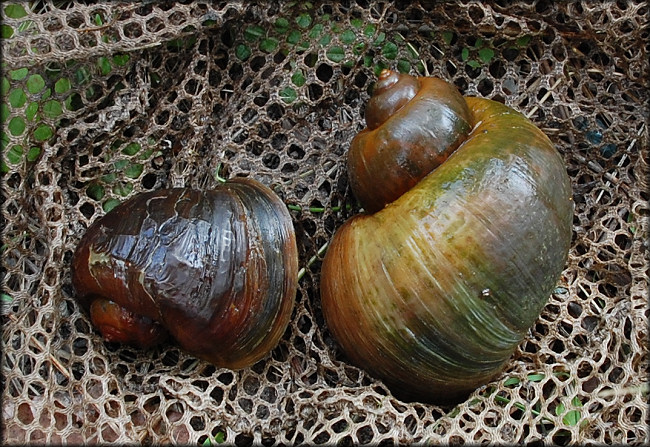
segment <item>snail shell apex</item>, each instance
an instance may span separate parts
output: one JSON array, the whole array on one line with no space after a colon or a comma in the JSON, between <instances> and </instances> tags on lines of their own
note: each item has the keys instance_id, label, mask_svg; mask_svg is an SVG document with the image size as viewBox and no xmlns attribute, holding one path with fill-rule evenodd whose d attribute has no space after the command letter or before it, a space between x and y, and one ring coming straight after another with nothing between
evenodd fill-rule
<instances>
[{"instance_id":1,"label":"snail shell apex","mask_svg":"<svg viewBox=\"0 0 650 447\"><path fill-rule=\"evenodd\" d=\"M455 87L437 78L419 78L384 70L381 75L366 109L368 126L353 138L348 154L348 171L354 174L349 176L352 191L367 212L375 212L392 202L414 186L421 179L445 161L450 154L464 141L471 128L471 114L466 102Z\"/></svg>"}]
</instances>

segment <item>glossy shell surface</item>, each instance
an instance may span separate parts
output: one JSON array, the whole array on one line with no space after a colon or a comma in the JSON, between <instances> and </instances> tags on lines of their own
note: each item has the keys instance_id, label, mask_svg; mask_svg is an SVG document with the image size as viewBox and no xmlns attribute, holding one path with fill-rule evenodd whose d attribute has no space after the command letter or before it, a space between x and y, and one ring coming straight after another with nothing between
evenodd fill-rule
<instances>
[{"instance_id":1,"label":"glossy shell surface","mask_svg":"<svg viewBox=\"0 0 650 447\"><path fill-rule=\"evenodd\" d=\"M278 342L288 325L297 290L297 247L291 218L284 203L267 187L251 179L235 179L213 190L172 189L143 193L125 202L95 222L81 240L73 258L73 284L79 301L89 312L95 300L108 300L154 326L145 330L160 331L155 340L164 338L166 331L184 349L219 366L242 368L264 357ZM120 312L105 304L95 312L106 320L105 312ZM142 344L136 336L131 341L137 345L154 344L146 340Z\"/></svg>"},{"instance_id":2,"label":"glossy shell surface","mask_svg":"<svg viewBox=\"0 0 650 447\"><path fill-rule=\"evenodd\" d=\"M562 159L547 137L521 114L497 102L467 97L466 101L471 127L463 142L446 160L404 194L374 214L363 214L353 217L336 232L323 263L321 281L321 300L326 323L346 355L351 361L387 383L401 398L445 402L459 399L500 372L539 315L556 284L565 264L570 243L573 208L571 185Z\"/></svg>"}]
</instances>

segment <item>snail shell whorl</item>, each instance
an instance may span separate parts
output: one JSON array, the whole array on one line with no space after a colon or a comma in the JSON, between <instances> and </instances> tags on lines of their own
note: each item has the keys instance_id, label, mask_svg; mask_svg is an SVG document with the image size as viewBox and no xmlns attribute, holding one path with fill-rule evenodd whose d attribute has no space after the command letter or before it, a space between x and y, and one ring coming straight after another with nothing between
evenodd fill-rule
<instances>
[{"instance_id":1,"label":"snail shell whorl","mask_svg":"<svg viewBox=\"0 0 650 447\"><path fill-rule=\"evenodd\" d=\"M366 124L368 129L375 129L384 123L395 113L412 99L417 93L420 88L420 84L417 78L400 74L384 68L380 74L377 82L373 90L373 94L368 103L365 113Z\"/></svg>"},{"instance_id":2,"label":"snail shell whorl","mask_svg":"<svg viewBox=\"0 0 650 447\"><path fill-rule=\"evenodd\" d=\"M352 191L366 211L375 212L402 195L443 162L465 139L470 130L470 113L466 103L455 87L437 78L419 78L384 70L365 111L368 127L353 138L348 155L348 170L354 174L349 176Z\"/></svg>"},{"instance_id":3,"label":"snail shell whorl","mask_svg":"<svg viewBox=\"0 0 650 447\"><path fill-rule=\"evenodd\" d=\"M143 193L123 203L91 225L79 244L73 259L73 283L79 301L104 333L116 340L146 346L162 340L167 333L184 349L219 366L241 368L250 365L264 356L276 345L288 325L297 289L297 247L291 218L285 205L268 187L250 179L235 179L211 191L199 191L180 188ZM107 300L113 304L97 304L96 299ZM145 335L155 331L153 340Z\"/></svg>"},{"instance_id":4,"label":"snail shell whorl","mask_svg":"<svg viewBox=\"0 0 650 447\"><path fill-rule=\"evenodd\" d=\"M465 135L462 143L448 159L401 196L374 214L360 214L347 221L333 237L323 262L321 277L321 302L326 324L349 359L389 385L401 397L423 401L447 402L459 399L500 372L545 305L565 265L570 244L573 209L570 182L562 159L546 136L522 115L497 102L476 98L465 98L471 132Z\"/></svg>"}]
</instances>

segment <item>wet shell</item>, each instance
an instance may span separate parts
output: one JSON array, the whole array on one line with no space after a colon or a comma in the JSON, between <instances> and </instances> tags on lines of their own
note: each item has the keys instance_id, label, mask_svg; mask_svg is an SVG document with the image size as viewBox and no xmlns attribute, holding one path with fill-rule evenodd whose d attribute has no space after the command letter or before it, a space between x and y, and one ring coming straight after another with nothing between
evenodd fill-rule
<instances>
[{"instance_id":1,"label":"wet shell","mask_svg":"<svg viewBox=\"0 0 650 447\"><path fill-rule=\"evenodd\" d=\"M464 99L468 113L461 112L469 125L457 124L467 130L462 142L436 167L395 200L373 214L361 214L350 219L335 233L323 263L321 281L322 310L328 327L350 361L386 382L400 397L425 401L445 402L458 400L499 373L540 313L564 268L570 243L573 208L570 183L563 161L548 138L523 115L495 101L468 97ZM428 133L422 130L421 105L417 106L413 133L408 133L408 123L400 123L402 131L394 134L410 142ZM396 116L409 121L409 100L385 121L395 129L398 125L389 122ZM385 142L386 132L376 146L399 146L399 141ZM431 150L435 154L447 151L436 142ZM373 146L369 136L363 146ZM352 167L349 174L353 178L357 171ZM426 140L416 144L426 148ZM439 98L431 102L446 103Z\"/></svg>"},{"instance_id":2,"label":"wet shell","mask_svg":"<svg viewBox=\"0 0 650 447\"><path fill-rule=\"evenodd\" d=\"M73 257L72 280L78 300L106 339L146 347L159 343L169 336L187 351L216 365L236 369L248 366L262 358L277 345L288 325L294 303L297 286L297 247L292 221L285 205L269 188L251 179L234 179L214 190L200 191L179 188L142 193L123 203L92 224L80 242Z\"/></svg>"}]
</instances>

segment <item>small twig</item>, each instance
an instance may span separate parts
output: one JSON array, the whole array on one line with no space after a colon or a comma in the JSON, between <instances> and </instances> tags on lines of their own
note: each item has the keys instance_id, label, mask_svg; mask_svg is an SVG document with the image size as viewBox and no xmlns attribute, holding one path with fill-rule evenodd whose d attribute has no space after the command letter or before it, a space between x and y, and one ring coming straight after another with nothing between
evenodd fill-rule
<instances>
[{"instance_id":1,"label":"small twig","mask_svg":"<svg viewBox=\"0 0 650 447\"><path fill-rule=\"evenodd\" d=\"M97 31L101 31L112 27L114 25L110 23L110 22L106 24L101 26L78 29L77 28L76 32L81 33L85 33Z\"/></svg>"},{"instance_id":2,"label":"small twig","mask_svg":"<svg viewBox=\"0 0 650 447\"><path fill-rule=\"evenodd\" d=\"M626 151L621 158L616 168L620 168L624 162L627 158L627 153L629 153L637 141L637 138L634 138L627 147ZM616 176L615 174L605 173L604 176L608 179L604 187L609 187L611 183L618 184L620 180ZM643 123L637 135L638 137L642 134L645 127L645 123ZM598 203L604 193L604 190L601 190L595 202Z\"/></svg>"},{"instance_id":3,"label":"small twig","mask_svg":"<svg viewBox=\"0 0 650 447\"><path fill-rule=\"evenodd\" d=\"M543 104L548 98L551 94L551 93L560 83L562 79L563 78L558 78L555 82L540 100L538 104L533 107L526 115L527 118L529 118L538 110L539 106Z\"/></svg>"},{"instance_id":4,"label":"small twig","mask_svg":"<svg viewBox=\"0 0 650 447\"><path fill-rule=\"evenodd\" d=\"M326 251L329 244L329 242L327 242L321 246L318 250L316 255L312 256L308 261L305 267L301 268L298 273L298 280L299 280L303 277L306 272L306 269L310 267L318 258L320 256Z\"/></svg>"},{"instance_id":5,"label":"small twig","mask_svg":"<svg viewBox=\"0 0 650 447\"><path fill-rule=\"evenodd\" d=\"M627 153L624 153L616 167L620 168L624 162L627 158ZM595 202L598 203L602 197L604 193L604 189L601 189L601 190ZM611 185L611 181L607 180L605 184L605 188L607 188ZM610 174L610 176L618 181L618 179L616 179L615 172L614 174ZM636 141L634 139L633 143Z\"/></svg>"},{"instance_id":6,"label":"small twig","mask_svg":"<svg viewBox=\"0 0 650 447\"><path fill-rule=\"evenodd\" d=\"M327 209L328 208L322 207L309 207L305 209L310 212L317 213L324 213ZM302 212L303 208L297 205L295 205L287 204L287 208L292 211L297 211ZM330 211L336 212L341 210L343 208L340 206L334 206L328 209L332 210ZM345 209L349 209L351 208L348 204Z\"/></svg>"},{"instance_id":7,"label":"small twig","mask_svg":"<svg viewBox=\"0 0 650 447\"><path fill-rule=\"evenodd\" d=\"M221 176L221 171L223 167L223 163L220 162L217 167L214 175L215 179L221 183L226 183L227 179Z\"/></svg>"},{"instance_id":8,"label":"small twig","mask_svg":"<svg viewBox=\"0 0 650 447\"><path fill-rule=\"evenodd\" d=\"M60 363L58 359L55 358L52 354L48 352L47 354L51 362L60 373L64 375L67 379L71 379L70 373L66 369L63 364ZM44 346L33 336L30 336L30 340L39 350L43 352L47 352ZM8 317L12 322L17 323L17 319L14 314L9 314Z\"/></svg>"},{"instance_id":9,"label":"small twig","mask_svg":"<svg viewBox=\"0 0 650 447\"><path fill-rule=\"evenodd\" d=\"M304 178L315 173L314 169L310 169L298 175L299 178ZM328 170L333 167L334 164L335 166L335 163L331 161L328 161L323 164L323 168Z\"/></svg>"},{"instance_id":10,"label":"small twig","mask_svg":"<svg viewBox=\"0 0 650 447\"><path fill-rule=\"evenodd\" d=\"M650 393L650 383L646 382L638 386L625 387L618 389L613 389L603 390L598 392L597 396L602 397L623 396L637 394L646 394Z\"/></svg>"}]
</instances>

